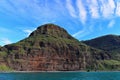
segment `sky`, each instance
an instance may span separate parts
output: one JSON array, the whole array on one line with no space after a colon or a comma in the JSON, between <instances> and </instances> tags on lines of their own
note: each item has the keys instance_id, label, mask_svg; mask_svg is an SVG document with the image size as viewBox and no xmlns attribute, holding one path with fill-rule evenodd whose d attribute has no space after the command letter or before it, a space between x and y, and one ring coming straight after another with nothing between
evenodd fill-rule
<instances>
[{"instance_id":1,"label":"sky","mask_svg":"<svg viewBox=\"0 0 120 80\"><path fill-rule=\"evenodd\" d=\"M70 34L77 39L81 41L82 40L88 40L96 37L105 35L110 34L120 35L120 0L0 0L0 45L2 46L8 44L14 43L27 37L28 37L31 32L35 30L38 26L48 23L53 23L58 25L67 30L69 34Z\"/></svg>"}]
</instances>

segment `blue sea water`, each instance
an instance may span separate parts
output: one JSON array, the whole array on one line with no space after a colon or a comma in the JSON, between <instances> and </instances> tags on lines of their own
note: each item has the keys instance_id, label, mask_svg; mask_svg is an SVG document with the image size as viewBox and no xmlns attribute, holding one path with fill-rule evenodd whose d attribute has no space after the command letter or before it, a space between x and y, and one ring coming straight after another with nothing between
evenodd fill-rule
<instances>
[{"instance_id":1,"label":"blue sea water","mask_svg":"<svg viewBox=\"0 0 120 80\"><path fill-rule=\"evenodd\" d=\"M37 72L35 73L0 73L0 80L120 80L120 72Z\"/></svg>"}]
</instances>

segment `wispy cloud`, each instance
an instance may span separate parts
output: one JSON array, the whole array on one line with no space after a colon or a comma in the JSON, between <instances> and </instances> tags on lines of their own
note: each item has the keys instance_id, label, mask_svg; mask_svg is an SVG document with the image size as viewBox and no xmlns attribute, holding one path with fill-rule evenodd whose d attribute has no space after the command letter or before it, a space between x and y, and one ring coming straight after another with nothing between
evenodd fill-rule
<instances>
[{"instance_id":1,"label":"wispy cloud","mask_svg":"<svg viewBox=\"0 0 120 80\"><path fill-rule=\"evenodd\" d=\"M93 25L88 26L90 27L85 27L84 25L83 29L73 34L72 36L78 38L79 39L89 34L93 31Z\"/></svg>"},{"instance_id":2,"label":"wispy cloud","mask_svg":"<svg viewBox=\"0 0 120 80\"><path fill-rule=\"evenodd\" d=\"M76 37L81 36L79 35L85 32L85 27L84 29L79 31L72 35L74 37Z\"/></svg>"},{"instance_id":3,"label":"wispy cloud","mask_svg":"<svg viewBox=\"0 0 120 80\"><path fill-rule=\"evenodd\" d=\"M54 0L50 2L48 2L48 0L18 0L12 1L14 0L2 0L3 1L0 1L1 6L0 4L1 9L0 7L0 12L6 14L14 16L19 17L18 19L22 18L21 19L21 20L25 19L28 20L32 19L34 20L30 22L37 21L38 21L42 19L46 19L49 20L58 18L59 15L62 15L64 17L65 14L66 16L66 9L67 8L68 11L71 16L71 17L79 19L83 24L87 21L89 17L88 18L88 14L91 15L92 18L101 18L101 16L104 18L108 18L112 16L113 15L115 15L120 16L120 2L118 1L115 2L115 0L85 0L87 1L81 0L74 0L76 1L68 0L63 1L59 0ZM66 8L64 6L66 3ZM53 6L54 3L54 7L50 7Z\"/></svg>"},{"instance_id":4,"label":"wispy cloud","mask_svg":"<svg viewBox=\"0 0 120 80\"><path fill-rule=\"evenodd\" d=\"M102 15L104 18L108 18L114 14L115 7L115 3L114 0L100 0L101 4L101 7L100 5Z\"/></svg>"},{"instance_id":5,"label":"wispy cloud","mask_svg":"<svg viewBox=\"0 0 120 80\"><path fill-rule=\"evenodd\" d=\"M16 16L18 19L16 20L24 20L22 19L30 21L31 19L34 20L30 22L33 22L38 21L42 19L49 19L47 20L52 19L56 19L54 18L58 17L59 14L56 13L60 10L59 8L61 7L56 5L58 4L55 4L55 3L53 0L50 4L50 1L49 3L48 0L14 0L16 1L10 0L4 0L0 1L1 6L0 4L1 9L0 7L0 12L4 13L5 14L10 15L10 17ZM54 2L54 5L56 7L50 7L53 6L53 4L51 4L52 2L53 3ZM63 7L62 9L64 9Z\"/></svg>"},{"instance_id":6,"label":"wispy cloud","mask_svg":"<svg viewBox=\"0 0 120 80\"><path fill-rule=\"evenodd\" d=\"M117 1L116 13L117 16L120 16L120 0L118 3Z\"/></svg>"},{"instance_id":7,"label":"wispy cloud","mask_svg":"<svg viewBox=\"0 0 120 80\"><path fill-rule=\"evenodd\" d=\"M90 15L91 13L92 18L99 18L99 10L98 12L99 8L97 0L87 0L87 1L89 5L88 6L90 10Z\"/></svg>"},{"instance_id":8,"label":"wispy cloud","mask_svg":"<svg viewBox=\"0 0 120 80\"><path fill-rule=\"evenodd\" d=\"M3 44L4 45L12 43L8 38L2 38L1 40L0 38L1 44Z\"/></svg>"},{"instance_id":9,"label":"wispy cloud","mask_svg":"<svg viewBox=\"0 0 120 80\"><path fill-rule=\"evenodd\" d=\"M82 23L84 24L86 21L87 16L87 12L82 2L82 0L77 0L76 3L77 6L79 11L79 17Z\"/></svg>"},{"instance_id":10,"label":"wispy cloud","mask_svg":"<svg viewBox=\"0 0 120 80\"><path fill-rule=\"evenodd\" d=\"M79 31L72 35L72 36L77 38L78 39L79 39L91 33L89 32L91 31L81 30Z\"/></svg>"},{"instance_id":11,"label":"wispy cloud","mask_svg":"<svg viewBox=\"0 0 120 80\"><path fill-rule=\"evenodd\" d=\"M111 20L108 25L108 28L110 28L114 27L115 21L113 20Z\"/></svg>"},{"instance_id":12,"label":"wispy cloud","mask_svg":"<svg viewBox=\"0 0 120 80\"><path fill-rule=\"evenodd\" d=\"M72 1L70 0L66 0L66 5L69 12L72 17L76 18L77 17L76 14L75 10L72 4Z\"/></svg>"},{"instance_id":13,"label":"wispy cloud","mask_svg":"<svg viewBox=\"0 0 120 80\"><path fill-rule=\"evenodd\" d=\"M27 35L28 36L36 29L30 29L32 30L28 29L26 29L22 31L25 32Z\"/></svg>"},{"instance_id":14,"label":"wispy cloud","mask_svg":"<svg viewBox=\"0 0 120 80\"><path fill-rule=\"evenodd\" d=\"M54 23L62 24L62 22L67 21L65 22L66 24L68 20L68 23L72 24L76 22L77 26L77 28L76 28L72 31L76 31L75 29L82 29L78 27L82 27L84 26L83 30L79 30L74 34L72 35L75 37L84 36L90 33L93 27L92 26L88 26L91 21L97 19L101 20L102 21L102 19L106 20L111 20L108 24L108 28L112 28L116 22L113 19L117 17L120 17L120 1L116 0L50 0L52 1L46 0L9 0L0 0L0 13L1 13L6 17L6 21L14 18L17 22L19 20L20 25L22 22L27 25L27 26L32 23L34 25L42 24L51 22ZM21 30L28 36L34 29L26 28ZM5 32L10 31L2 27L0 27L0 32ZM102 26L101 30L105 30L104 29ZM71 22L69 22L69 19L71 19ZM29 22L29 24L27 24L25 23ZM10 24L13 21L11 20ZM105 22L100 22L100 23L104 23ZM99 25L97 28L99 29ZM5 16L6 14L7 16L7 17ZM81 24L80 25L80 26L77 25ZM5 38L4 41L5 43ZM68 15L69 14L71 15ZM23 21L24 20L26 21ZM94 23L93 24L94 26ZM69 28L70 30L70 27ZM6 41L7 43L7 40Z\"/></svg>"}]
</instances>

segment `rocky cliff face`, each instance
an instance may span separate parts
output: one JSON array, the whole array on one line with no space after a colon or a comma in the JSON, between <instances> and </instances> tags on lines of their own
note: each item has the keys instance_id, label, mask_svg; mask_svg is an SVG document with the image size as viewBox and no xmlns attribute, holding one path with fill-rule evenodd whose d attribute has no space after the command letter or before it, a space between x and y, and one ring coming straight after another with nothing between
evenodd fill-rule
<instances>
[{"instance_id":1,"label":"rocky cliff face","mask_svg":"<svg viewBox=\"0 0 120 80\"><path fill-rule=\"evenodd\" d=\"M18 71L68 71L73 70L71 71L78 70L85 70L89 69L94 70L103 70L105 67L104 63L102 61L111 59L111 55L108 54L108 53L98 49L92 48L80 42L67 33L67 31L60 27L56 25L52 24L46 24L39 27L34 31L30 34L30 36L16 43L8 45L5 45L2 49L1 47L0 52L3 53L4 51L5 55L1 57L3 61L4 59L4 63L11 68Z\"/></svg>"}]
</instances>

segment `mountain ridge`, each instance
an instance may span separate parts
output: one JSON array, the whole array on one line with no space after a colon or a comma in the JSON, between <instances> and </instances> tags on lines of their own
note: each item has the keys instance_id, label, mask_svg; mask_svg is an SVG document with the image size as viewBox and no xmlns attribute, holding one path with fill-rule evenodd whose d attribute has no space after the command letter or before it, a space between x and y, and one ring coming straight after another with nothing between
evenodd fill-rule
<instances>
[{"instance_id":1,"label":"mountain ridge","mask_svg":"<svg viewBox=\"0 0 120 80\"><path fill-rule=\"evenodd\" d=\"M116 58L120 60L120 36L119 35L115 35L111 34L110 35L106 35L102 36L89 40L83 41L84 44L85 42L85 44L90 46L93 47L106 51L107 51L112 54L113 54L115 60L116 56L117 57L119 58Z\"/></svg>"},{"instance_id":2,"label":"mountain ridge","mask_svg":"<svg viewBox=\"0 0 120 80\"><path fill-rule=\"evenodd\" d=\"M86 70L118 70L119 66L118 64L116 65L117 64L111 65L107 63L111 60L111 62L118 62L114 60L112 60L111 56L108 52L98 49L90 47L74 38L70 35L69 35L67 31L60 27L54 24L46 24L41 26L40 26L34 31L30 34L30 36L18 42L13 44L5 45L5 46L0 48L1 65L5 64L8 68L18 71L67 71Z\"/></svg>"}]
</instances>

